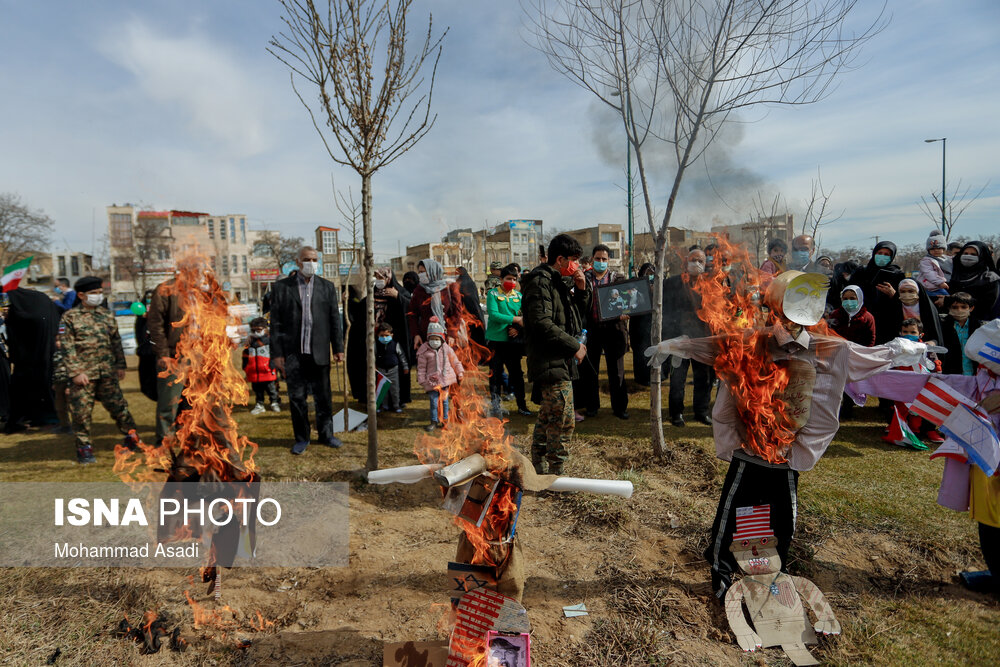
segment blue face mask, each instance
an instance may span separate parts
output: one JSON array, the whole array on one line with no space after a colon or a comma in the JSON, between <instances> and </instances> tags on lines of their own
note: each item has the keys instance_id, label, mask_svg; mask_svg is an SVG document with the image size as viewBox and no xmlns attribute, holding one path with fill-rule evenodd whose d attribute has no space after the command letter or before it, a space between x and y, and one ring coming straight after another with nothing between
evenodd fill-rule
<instances>
[{"instance_id":1,"label":"blue face mask","mask_svg":"<svg viewBox=\"0 0 1000 667\"><path fill-rule=\"evenodd\" d=\"M602 273L608 270L608 261L594 261L592 265L594 270L599 273Z\"/></svg>"},{"instance_id":2,"label":"blue face mask","mask_svg":"<svg viewBox=\"0 0 1000 667\"><path fill-rule=\"evenodd\" d=\"M791 254L791 265L796 268L804 267L809 263L809 252L802 250L793 250Z\"/></svg>"},{"instance_id":3,"label":"blue face mask","mask_svg":"<svg viewBox=\"0 0 1000 667\"><path fill-rule=\"evenodd\" d=\"M911 341L918 342L919 342L920 338L920 334L906 334L901 336L901 337Z\"/></svg>"},{"instance_id":4,"label":"blue face mask","mask_svg":"<svg viewBox=\"0 0 1000 667\"><path fill-rule=\"evenodd\" d=\"M853 314L859 311L860 307L859 301L855 299L846 299L842 300L842 307L849 313Z\"/></svg>"},{"instance_id":5,"label":"blue face mask","mask_svg":"<svg viewBox=\"0 0 1000 667\"><path fill-rule=\"evenodd\" d=\"M392 336L380 336L378 339L380 343L384 344L388 344L392 342Z\"/></svg>"},{"instance_id":6,"label":"blue face mask","mask_svg":"<svg viewBox=\"0 0 1000 667\"><path fill-rule=\"evenodd\" d=\"M888 265L891 261L891 257L888 255L881 254L874 256L874 262L877 267L884 267Z\"/></svg>"}]
</instances>

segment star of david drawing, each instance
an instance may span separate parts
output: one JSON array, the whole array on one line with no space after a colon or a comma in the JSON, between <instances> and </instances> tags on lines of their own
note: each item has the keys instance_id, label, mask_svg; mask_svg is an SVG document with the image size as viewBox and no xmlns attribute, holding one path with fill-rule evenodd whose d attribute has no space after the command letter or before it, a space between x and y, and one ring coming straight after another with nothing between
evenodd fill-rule
<instances>
[{"instance_id":1,"label":"star of david drawing","mask_svg":"<svg viewBox=\"0 0 1000 667\"><path fill-rule=\"evenodd\" d=\"M487 580L480 580L470 573L464 577L453 577L453 579L457 585L454 590L468 592L484 586L489 583ZM470 582L475 585L469 586Z\"/></svg>"}]
</instances>

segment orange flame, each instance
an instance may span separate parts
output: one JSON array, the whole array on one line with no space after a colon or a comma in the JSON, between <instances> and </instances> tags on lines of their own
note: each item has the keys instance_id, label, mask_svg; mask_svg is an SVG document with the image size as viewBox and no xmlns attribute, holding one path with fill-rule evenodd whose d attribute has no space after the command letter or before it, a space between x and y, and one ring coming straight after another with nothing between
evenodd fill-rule
<instances>
[{"instance_id":1,"label":"orange flame","mask_svg":"<svg viewBox=\"0 0 1000 667\"><path fill-rule=\"evenodd\" d=\"M456 306L454 315L449 316L447 330L452 333L457 332L452 346L464 369L464 381L446 389L441 395L450 397L450 408L446 428L436 435L420 435L415 445L415 454L422 463L453 463L475 453L481 454L487 460L487 470L503 479L513 463L513 441L503 428L506 421L487 414L489 391L489 371L481 366L490 359L491 351L473 340L470 334L476 328L482 329L482 322L464 308L458 283L453 283L448 288L451 301ZM485 519L479 527L457 517L455 521L476 551L471 563L500 566L506 559L510 544L499 544L508 535L517 510L516 489L508 484L501 484L493 498Z\"/></svg>"},{"instance_id":2,"label":"orange flame","mask_svg":"<svg viewBox=\"0 0 1000 667\"><path fill-rule=\"evenodd\" d=\"M713 365L716 372L729 388L745 431L744 448L772 463L782 463L795 437L795 431L786 413L786 406L781 397L789 382L789 373L786 367L773 361L767 350L770 336L764 330L765 324L781 325L774 315L766 315L760 304L771 275L759 273L745 248L717 235L716 270L699 276L692 289L701 296L701 307L697 313L719 340L719 350ZM689 284L689 275L684 273L684 281Z\"/></svg>"}]
</instances>

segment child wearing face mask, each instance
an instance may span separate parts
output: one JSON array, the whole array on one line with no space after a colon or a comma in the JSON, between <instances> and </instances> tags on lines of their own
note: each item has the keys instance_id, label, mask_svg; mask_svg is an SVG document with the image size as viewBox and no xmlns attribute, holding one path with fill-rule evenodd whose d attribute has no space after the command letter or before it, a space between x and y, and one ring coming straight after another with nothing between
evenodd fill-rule
<instances>
[{"instance_id":1,"label":"child wearing face mask","mask_svg":"<svg viewBox=\"0 0 1000 667\"><path fill-rule=\"evenodd\" d=\"M969 294L965 292L959 292L946 298L945 303L948 313L942 321L943 344L948 350L943 363L943 371L948 374L965 375L971 376L976 374L977 364L965 355L965 345L969 338L982 323L973 313L975 309L975 299Z\"/></svg>"},{"instance_id":2,"label":"child wearing face mask","mask_svg":"<svg viewBox=\"0 0 1000 667\"><path fill-rule=\"evenodd\" d=\"M250 411L254 416L265 412L265 400L269 398L271 412L280 412L280 406L276 372L270 367L270 341L268 333L268 323L265 318L259 317L250 321L250 335L242 354L242 367L255 395L255 407Z\"/></svg>"},{"instance_id":3,"label":"child wearing face mask","mask_svg":"<svg viewBox=\"0 0 1000 667\"><path fill-rule=\"evenodd\" d=\"M435 317L431 317L427 331L428 340L420 345L417 351L417 381L425 390L429 396L431 421L426 430L431 431L444 426L449 417L449 388L453 385L461 382L464 376L464 368L454 351L445 340L445 328Z\"/></svg>"},{"instance_id":4,"label":"child wearing face mask","mask_svg":"<svg viewBox=\"0 0 1000 667\"><path fill-rule=\"evenodd\" d=\"M379 411L390 410L398 414L403 412L400 400L400 373L408 376L409 366L406 355L402 347L393 337L393 327L384 321L376 327L376 350L375 359L377 371L387 378L389 382L389 391L387 399Z\"/></svg>"},{"instance_id":5,"label":"child wearing face mask","mask_svg":"<svg viewBox=\"0 0 1000 667\"><path fill-rule=\"evenodd\" d=\"M876 334L876 325L874 316L864 307L864 298L862 289L855 285L849 285L841 291L841 307L833 311L830 319L834 331L843 338L859 345L870 347L875 344Z\"/></svg>"},{"instance_id":6,"label":"child wearing face mask","mask_svg":"<svg viewBox=\"0 0 1000 667\"><path fill-rule=\"evenodd\" d=\"M901 401L893 401L893 413L881 439L890 444L921 449L925 448L911 441L902 431L902 426L893 429L894 424L902 425L905 421L906 426L920 439L935 444L942 444L945 439L936 429L934 424L910 412L910 405ZM922 322L919 317L907 317L901 324L897 337L916 342L925 342ZM905 366L893 366L894 370L915 372L919 373L940 372L942 366L935 353L927 351L925 359L935 366L931 370L923 362ZM901 294L903 286L901 282Z\"/></svg>"},{"instance_id":7,"label":"child wearing face mask","mask_svg":"<svg viewBox=\"0 0 1000 667\"><path fill-rule=\"evenodd\" d=\"M926 241L927 254L920 260L918 269L919 273L919 282L939 307L943 304L943 297L949 295L949 286L946 278L951 272L952 259L946 256L947 241L941 231L933 230Z\"/></svg>"}]
</instances>

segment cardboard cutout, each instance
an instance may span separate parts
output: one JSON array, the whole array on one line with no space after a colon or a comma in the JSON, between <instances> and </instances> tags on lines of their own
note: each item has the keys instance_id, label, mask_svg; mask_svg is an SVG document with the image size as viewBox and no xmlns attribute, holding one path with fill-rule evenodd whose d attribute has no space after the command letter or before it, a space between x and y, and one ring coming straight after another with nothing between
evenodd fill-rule
<instances>
[{"instance_id":1,"label":"cardboard cutout","mask_svg":"<svg viewBox=\"0 0 1000 667\"><path fill-rule=\"evenodd\" d=\"M816 633L839 634L842 629L821 591L809 580L781 572L781 561L776 549L777 541L770 526L770 505L737 508L737 529L733 536L731 550L745 576L731 587L726 594L726 614L739 646L745 651L780 645L795 665L813 665L818 663L805 646L817 643ZM802 602L803 598L817 617L817 622L812 625ZM744 604L750 618L749 624L743 610Z\"/></svg>"}]
</instances>

